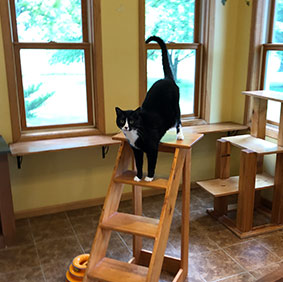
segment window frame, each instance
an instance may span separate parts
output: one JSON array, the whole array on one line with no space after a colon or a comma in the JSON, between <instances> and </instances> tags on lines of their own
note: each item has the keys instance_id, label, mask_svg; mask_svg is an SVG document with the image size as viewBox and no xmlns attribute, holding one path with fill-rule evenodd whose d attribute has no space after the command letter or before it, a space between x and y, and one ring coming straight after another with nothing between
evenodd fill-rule
<instances>
[{"instance_id":1,"label":"window frame","mask_svg":"<svg viewBox=\"0 0 283 282\"><path fill-rule=\"evenodd\" d=\"M276 3L276 0L271 0L270 2L267 0L254 0L253 3L252 14L251 31L249 63L249 67L247 81L247 90L264 90L265 73L267 62L267 55L268 51L277 51L279 50L283 51L283 44L273 43L272 42ZM279 123L267 119L266 132L266 136L276 139L278 138ZM244 123L248 125L251 124L252 106L251 98L247 96L245 102L245 112Z\"/></svg>"},{"instance_id":2,"label":"window frame","mask_svg":"<svg viewBox=\"0 0 283 282\"><path fill-rule=\"evenodd\" d=\"M82 42L72 43L40 42L36 43L23 42L19 42L17 33L14 0L6 0L0 2L0 11L3 39L6 68L11 120L12 128L13 142L32 140L89 135L105 133L103 85L102 60L101 15L101 7L100 0L81 0L82 6L82 20L83 31L82 29L83 38ZM84 50L85 56L87 103L88 119L88 123L58 125L34 127L30 128L26 126L25 118L26 120L21 72L20 57L19 53L21 49L77 49Z\"/></svg>"},{"instance_id":3,"label":"window frame","mask_svg":"<svg viewBox=\"0 0 283 282\"><path fill-rule=\"evenodd\" d=\"M195 15L194 20L195 24L194 35L194 43L166 43L167 49L175 49L196 50L196 59L194 99L194 113L192 114L182 115L182 124L185 125L201 124L209 122L210 114L210 108L209 106L211 93L212 63L212 55L210 50L213 45L214 32L215 5L214 1L210 1L196 0L195 5ZM139 0L139 77L140 81L139 102L141 105L147 92L147 50L153 49L160 50L159 45L155 43L145 44L145 0Z\"/></svg>"}]
</instances>

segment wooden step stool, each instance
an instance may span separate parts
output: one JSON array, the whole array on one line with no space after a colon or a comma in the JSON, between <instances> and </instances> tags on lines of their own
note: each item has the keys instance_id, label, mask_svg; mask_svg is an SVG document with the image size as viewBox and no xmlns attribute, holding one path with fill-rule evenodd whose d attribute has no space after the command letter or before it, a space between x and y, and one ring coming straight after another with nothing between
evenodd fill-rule
<instances>
[{"instance_id":1,"label":"wooden step stool","mask_svg":"<svg viewBox=\"0 0 283 282\"><path fill-rule=\"evenodd\" d=\"M253 98L253 110L251 128L251 134L228 137L217 140L216 179L205 181L199 181L198 184L214 196L214 209L207 212L215 217L237 235L241 238L248 237L272 231L278 230L283 228L283 104L283 93L270 91L246 91L242 93ZM273 188L273 196L271 218L270 224L253 227L253 216L255 204L257 201L257 191L268 188ZM277 144L264 140L265 136L267 105L267 100L273 100L281 103L281 114L279 128L278 142ZM239 176L230 177L230 146L232 145L241 148L240 165L240 172ZM263 157L268 154L276 154L276 166L274 178L262 172ZM238 194L238 198L236 222L232 221L227 215L228 205L226 196Z\"/></svg>"},{"instance_id":2,"label":"wooden step stool","mask_svg":"<svg viewBox=\"0 0 283 282\"><path fill-rule=\"evenodd\" d=\"M139 182L134 181L135 172L128 170L133 162L133 153L123 134L118 134L112 138L122 141L118 153L114 169L97 230L92 246L88 266L84 280L86 282L93 281L138 282L142 281L153 282L158 281L162 269L171 273L176 276L173 281L177 282L184 281L188 272L189 210L190 196L190 176L191 146L203 136L202 134L185 134L185 139L177 142L175 133L169 132L164 137L159 147L159 151L174 153L169 179L155 179L151 182L147 182L143 180ZM181 253L181 259L164 256L170 229L173 214L182 173L183 171L182 196L183 194ZM115 260L105 257L112 230L133 234L133 258L128 263ZM148 187L165 190L165 196L160 218L159 220L142 216L142 187ZM128 184L133 185L133 194L134 214L129 214L117 212L123 190L124 184ZM152 252L142 249L142 236L154 239L154 246Z\"/></svg>"}]
</instances>

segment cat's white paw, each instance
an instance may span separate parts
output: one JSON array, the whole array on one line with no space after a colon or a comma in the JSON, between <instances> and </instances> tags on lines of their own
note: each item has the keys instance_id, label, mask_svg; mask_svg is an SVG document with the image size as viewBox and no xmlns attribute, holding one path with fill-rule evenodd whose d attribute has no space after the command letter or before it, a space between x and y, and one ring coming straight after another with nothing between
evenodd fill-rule
<instances>
[{"instance_id":1,"label":"cat's white paw","mask_svg":"<svg viewBox=\"0 0 283 282\"><path fill-rule=\"evenodd\" d=\"M139 182L142 180L136 176L134 177L134 181Z\"/></svg>"},{"instance_id":2,"label":"cat's white paw","mask_svg":"<svg viewBox=\"0 0 283 282\"><path fill-rule=\"evenodd\" d=\"M148 182L151 182L153 179L153 177L150 177L146 176L144 180Z\"/></svg>"},{"instance_id":3,"label":"cat's white paw","mask_svg":"<svg viewBox=\"0 0 283 282\"><path fill-rule=\"evenodd\" d=\"M177 135L177 140L184 140L184 137L183 132L180 131Z\"/></svg>"}]
</instances>

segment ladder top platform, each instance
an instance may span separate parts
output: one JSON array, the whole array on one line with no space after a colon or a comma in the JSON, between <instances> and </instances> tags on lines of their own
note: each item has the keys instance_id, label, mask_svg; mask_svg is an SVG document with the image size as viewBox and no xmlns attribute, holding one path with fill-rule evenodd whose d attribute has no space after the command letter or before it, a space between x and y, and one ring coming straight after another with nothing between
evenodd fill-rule
<instances>
[{"instance_id":1,"label":"ladder top platform","mask_svg":"<svg viewBox=\"0 0 283 282\"><path fill-rule=\"evenodd\" d=\"M203 134L184 132L184 140L176 140L176 133L175 131L171 131L169 130L163 137L161 140L161 145L166 147L181 148L188 148L192 147L192 145L202 138L204 134ZM126 141L127 140L123 133L121 132L112 137L113 141L114 140Z\"/></svg>"},{"instance_id":2,"label":"ladder top platform","mask_svg":"<svg viewBox=\"0 0 283 282\"><path fill-rule=\"evenodd\" d=\"M267 90L258 90L256 91L243 91L242 94L249 96L250 96L266 100L271 100L283 103L283 92L279 92Z\"/></svg>"}]
</instances>

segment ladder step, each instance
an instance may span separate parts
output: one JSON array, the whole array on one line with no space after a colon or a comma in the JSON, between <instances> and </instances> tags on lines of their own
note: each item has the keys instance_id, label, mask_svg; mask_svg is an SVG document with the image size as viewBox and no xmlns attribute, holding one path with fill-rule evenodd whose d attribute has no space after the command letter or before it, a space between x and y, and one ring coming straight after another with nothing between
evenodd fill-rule
<instances>
[{"instance_id":1,"label":"ladder step","mask_svg":"<svg viewBox=\"0 0 283 282\"><path fill-rule=\"evenodd\" d=\"M155 188L160 189L166 189L168 184L168 180L167 179L159 178L152 180L154 181L149 182L142 180L139 182L134 181L134 177L136 176L136 172L134 171L127 171L120 175L114 178L114 181L117 183L121 183L133 185L137 185L139 186Z\"/></svg>"},{"instance_id":2,"label":"ladder step","mask_svg":"<svg viewBox=\"0 0 283 282\"><path fill-rule=\"evenodd\" d=\"M96 279L100 281L104 281L127 282L145 282L148 270L148 268L146 267L128 263L115 260L105 257L93 268L88 270L88 278L92 280L92 279Z\"/></svg>"},{"instance_id":3,"label":"ladder step","mask_svg":"<svg viewBox=\"0 0 283 282\"><path fill-rule=\"evenodd\" d=\"M151 218L135 215L123 213L120 213L116 212L108 218L105 222L101 223L101 227L107 229L128 233L136 235L140 235L151 238L155 238L157 232L159 221L158 219Z\"/></svg>"}]
</instances>

